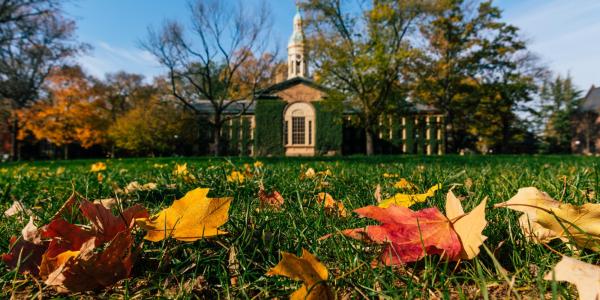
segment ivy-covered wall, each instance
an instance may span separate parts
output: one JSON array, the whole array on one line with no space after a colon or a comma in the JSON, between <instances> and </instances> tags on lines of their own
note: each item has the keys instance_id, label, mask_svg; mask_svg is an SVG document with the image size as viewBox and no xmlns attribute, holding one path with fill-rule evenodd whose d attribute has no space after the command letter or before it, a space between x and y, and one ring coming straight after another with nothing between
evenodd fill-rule
<instances>
[{"instance_id":1,"label":"ivy-covered wall","mask_svg":"<svg viewBox=\"0 0 600 300\"><path fill-rule=\"evenodd\" d=\"M261 99L256 101L255 114L254 150L255 156L280 155L284 155L283 134L283 111L287 103L281 100Z\"/></svg>"},{"instance_id":2,"label":"ivy-covered wall","mask_svg":"<svg viewBox=\"0 0 600 300\"><path fill-rule=\"evenodd\" d=\"M313 103L316 113L316 138L315 149L317 155L323 155L329 152L335 152L337 155L341 153L343 135L342 128L342 108L339 107L329 106L323 103Z\"/></svg>"}]
</instances>

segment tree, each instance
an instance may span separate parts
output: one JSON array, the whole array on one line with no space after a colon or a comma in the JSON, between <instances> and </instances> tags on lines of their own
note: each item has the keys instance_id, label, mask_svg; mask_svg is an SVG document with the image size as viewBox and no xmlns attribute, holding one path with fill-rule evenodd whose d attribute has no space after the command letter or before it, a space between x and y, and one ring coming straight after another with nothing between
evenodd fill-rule
<instances>
[{"instance_id":1,"label":"tree","mask_svg":"<svg viewBox=\"0 0 600 300\"><path fill-rule=\"evenodd\" d=\"M185 144L189 144L197 140L198 130L196 117L188 111L184 111L182 107L171 100L160 99L160 95L156 94L146 100L146 104L136 106L118 118L110 127L108 133L110 138L118 148L126 150L131 153L139 155L153 155L170 154L175 152Z\"/></svg>"},{"instance_id":2,"label":"tree","mask_svg":"<svg viewBox=\"0 0 600 300\"><path fill-rule=\"evenodd\" d=\"M269 11L263 2L257 11L252 12L239 1L234 3L216 0L199 0L189 5L192 13L191 30L193 37L189 39L182 25L175 21L166 22L159 31L149 30L148 37L142 46L156 56L161 64L167 68L172 95L182 103L186 108L199 114L203 112L194 105L197 100L207 100L212 108L210 121L213 133L213 151L215 155L221 155L223 151L222 138L222 128L229 120L240 117L254 101L257 90L269 83L274 71L274 62L276 55L268 55L266 51L269 39ZM239 113L233 115L224 113L231 107L241 108ZM256 67L243 67L251 65Z\"/></svg>"},{"instance_id":3,"label":"tree","mask_svg":"<svg viewBox=\"0 0 600 300\"><path fill-rule=\"evenodd\" d=\"M534 87L533 80L539 69L529 67L535 59L526 51L526 43L518 37L518 28L501 21L501 11L489 1L480 2L475 11L471 9L473 1L451 0L443 3L442 7L434 13L430 21L422 24L420 32L426 43L417 59L412 62L412 71L413 79L412 92L416 99L435 106L446 113L447 152L453 152L470 147L477 147L483 150L498 148L499 152L507 150L505 146L511 137L510 133L517 119L515 113L518 103L529 100Z\"/></svg>"},{"instance_id":4,"label":"tree","mask_svg":"<svg viewBox=\"0 0 600 300\"><path fill-rule=\"evenodd\" d=\"M68 148L70 144L77 143L86 148L105 142L106 129L108 125L103 115L102 104L93 92L92 84L79 66L64 66L54 70L46 80L45 89L47 93L47 98L19 111L19 119L27 120L21 133L21 139L27 134L33 135L37 140L45 140L57 146L64 148L64 159L68 158Z\"/></svg>"},{"instance_id":5,"label":"tree","mask_svg":"<svg viewBox=\"0 0 600 300\"><path fill-rule=\"evenodd\" d=\"M39 89L52 68L61 63L67 58L84 49L84 46L73 41L75 29L74 23L62 16L60 9L60 1L50 0L0 0L0 97L9 99L12 113L11 140L12 147L11 154L13 159L19 159L18 142L17 136L20 126L20 121L16 112L34 103L38 98Z\"/></svg>"},{"instance_id":6,"label":"tree","mask_svg":"<svg viewBox=\"0 0 600 300\"><path fill-rule=\"evenodd\" d=\"M365 130L366 142L366 155L374 154L374 137L377 131L379 118L390 110L390 106L403 107L404 96L398 96L399 84L402 80L400 71L408 59L415 55L415 51L411 48L408 37L420 18L432 7L425 1L409 1L377 0L367 7L362 1L318 0L306 0L302 6L308 16L307 30L311 61L315 65L319 82L338 91L328 96L332 99L345 102L356 113L359 125Z\"/></svg>"},{"instance_id":7,"label":"tree","mask_svg":"<svg viewBox=\"0 0 600 300\"><path fill-rule=\"evenodd\" d=\"M572 121L573 117L577 111L581 102L581 91L576 89L573 85L571 75L565 77L557 76L553 81L547 80L543 83L540 93L540 98L541 104L540 111L538 116L544 124L542 135L544 150L551 153L568 153L571 149L571 141L573 137L573 126Z\"/></svg>"}]
</instances>

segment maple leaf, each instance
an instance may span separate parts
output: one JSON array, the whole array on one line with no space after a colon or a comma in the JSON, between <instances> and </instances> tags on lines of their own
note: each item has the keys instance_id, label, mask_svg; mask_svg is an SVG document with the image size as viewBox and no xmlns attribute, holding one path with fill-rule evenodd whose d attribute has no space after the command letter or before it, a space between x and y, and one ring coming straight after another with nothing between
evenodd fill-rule
<instances>
[{"instance_id":1,"label":"maple leaf","mask_svg":"<svg viewBox=\"0 0 600 300\"><path fill-rule=\"evenodd\" d=\"M504 207L525 213L519 219L519 223L524 234L529 239L535 242L544 243L554 239L560 239L564 241L573 241L578 247L590 249L596 251L600 251L600 204L587 203L580 206L562 203L553 199L547 194L534 187L520 188L518 193L508 201L495 205L495 207Z\"/></svg>"},{"instance_id":2,"label":"maple leaf","mask_svg":"<svg viewBox=\"0 0 600 300\"><path fill-rule=\"evenodd\" d=\"M398 174L384 173L383 176L385 178L398 178L399 176Z\"/></svg>"},{"instance_id":3,"label":"maple leaf","mask_svg":"<svg viewBox=\"0 0 600 300\"><path fill-rule=\"evenodd\" d=\"M330 194L321 192L317 196L317 203L322 204L324 209L326 213L332 215L336 215L340 217L347 217L347 212L342 202L334 200Z\"/></svg>"},{"instance_id":4,"label":"maple leaf","mask_svg":"<svg viewBox=\"0 0 600 300\"><path fill-rule=\"evenodd\" d=\"M174 175L179 176L184 176L188 175L187 163L182 164L184 165L176 164L175 170L173 172Z\"/></svg>"},{"instance_id":5,"label":"maple leaf","mask_svg":"<svg viewBox=\"0 0 600 300\"><path fill-rule=\"evenodd\" d=\"M33 223L34 218L30 217L28 224L23 228L21 237L19 238L12 236L9 242L10 250L8 253L2 254L1 259L9 268L13 269L19 267L17 271L20 273L29 273L37 276L39 272L39 266L42 260L42 256L48 247L48 243L41 240L41 234L39 230Z\"/></svg>"},{"instance_id":6,"label":"maple leaf","mask_svg":"<svg viewBox=\"0 0 600 300\"><path fill-rule=\"evenodd\" d=\"M91 172L98 172L106 170L106 164L102 162L98 162L93 164L92 165L90 169Z\"/></svg>"},{"instance_id":7,"label":"maple leaf","mask_svg":"<svg viewBox=\"0 0 600 300\"><path fill-rule=\"evenodd\" d=\"M560 262L555 265L552 271L547 273L543 279L548 280L565 281L575 285L579 295L579 299L586 300L595 300L600 299L600 266L598 266L580 261L571 257L563 256Z\"/></svg>"},{"instance_id":8,"label":"maple leaf","mask_svg":"<svg viewBox=\"0 0 600 300\"><path fill-rule=\"evenodd\" d=\"M261 182L259 186L259 190L258 195L260 202L260 207L270 207L279 211L284 203L284 199L278 191L272 191L271 193L267 193L264 189L264 187Z\"/></svg>"},{"instance_id":9,"label":"maple leaf","mask_svg":"<svg viewBox=\"0 0 600 300\"><path fill-rule=\"evenodd\" d=\"M228 213L232 198L206 198L210 189L204 188L205 189L198 188L187 193L183 198L176 200L170 207L163 210L150 218L143 218L135 220L141 227L148 231L145 239L155 242L160 241L167 237L171 237L183 241L194 241L205 237L209 237L226 233L218 228L228 221Z\"/></svg>"},{"instance_id":10,"label":"maple leaf","mask_svg":"<svg viewBox=\"0 0 600 300\"><path fill-rule=\"evenodd\" d=\"M409 207L416 203L424 202L428 198L434 196L436 191L441 188L441 184L436 185L431 187L426 193L420 194L404 194L400 193L396 194L392 197L384 200L380 202L378 206L384 208L388 207L393 204L399 206Z\"/></svg>"},{"instance_id":11,"label":"maple leaf","mask_svg":"<svg viewBox=\"0 0 600 300\"><path fill-rule=\"evenodd\" d=\"M286 252L282 252L282 259L277 265L269 270L266 274L270 276L278 275L304 282L300 288L290 295L290 299L295 300L305 299L309 300L316 299L334 299L334 295L326 282L328 278L328 270L322 263L318 261L316 257L304 249L301 257Z\"/></svg>"},{"instance_id":12,"label":"maple leaf","mask_svg":"<svg viewBox=\"0 0 600 300\"><path fill-rule=\"evenodd\" d=\"M485 219L485 210L486 200L482 201L478 206L469 213L465 214L459 201L450 190L447 196L446 208L448 216L444 216L437 208L428 208L417 211L413 211L405 207L393 205L386 208L371 206L360 208L354 211L362 217L366 217L379 221L382 225L374 225L363 228L351 229L342 231L343 234L354 239L373 242L386 245L380 257L380 261L385 265L393 265L417 261L426 255L437 254L441 255L448 260L471 259L479 254L479 247L486 238L481 233L487 223Z\"/></svg>"},{"instance_id":13,"label":"maple leaf","mask_svg":"<svg viewBox=\"0 0 600 300\"><path fill-rule=\"evenodd\" d=\"M113 284L122 279L129 277L132 269L135 256L133 249L133 238L129 231L121 231L107 245L104 249L99 251L96 245L99 243L93 238L84 243L78 251L67 251L59 255L54 263L54 270L45 277L45 283L56 288L60 292L78 292L96 290Z\"/></svg>"}]
</instances>

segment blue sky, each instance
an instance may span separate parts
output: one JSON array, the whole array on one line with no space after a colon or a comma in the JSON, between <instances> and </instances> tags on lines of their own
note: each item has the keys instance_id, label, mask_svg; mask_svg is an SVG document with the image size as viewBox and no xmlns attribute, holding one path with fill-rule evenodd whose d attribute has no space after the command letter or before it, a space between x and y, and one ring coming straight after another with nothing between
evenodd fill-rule
<instances>
[{"instance_id":1,"label":"blue sky","mask_svg":"<svg viewBox=\"0 0 600 300\"><path fill-rule=\"evenodd\" d=\"M66 13L78 22L78 38L92 46L93 50L77 59L91 75L103 77L105 73L122 70L142 74L149 78L164 72L151 55L139 48L139 41L146 36L148 26L159 26L165 19L188 20L189 16L186 0L79 0L70 3L65 9ZM553 71L562 74L570 73L579 88L586 90L593 84L600 85L600 1L594 0L498 0L494 2L504 10L504 20L521 28L523 36L529 40L531 50L538 54ZM272 43L279 45L280 51L284 51L292 28L292 19L295 12L294 0L267 0L272 10L273 22ZM259 0L241 0L251 5Z\"/></svg>"}]
</instances>

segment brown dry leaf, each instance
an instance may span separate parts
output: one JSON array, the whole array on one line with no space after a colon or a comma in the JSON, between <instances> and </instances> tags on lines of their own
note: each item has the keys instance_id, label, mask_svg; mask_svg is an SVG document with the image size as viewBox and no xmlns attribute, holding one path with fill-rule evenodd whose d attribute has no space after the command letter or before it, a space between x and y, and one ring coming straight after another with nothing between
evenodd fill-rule
<instances>
[{"instance_id":1,"label":"brown dry leaf","mask_svg":"<svg viewBox=\"0 0 600 300\"><path fill-rule=\"evenodd\" d=\"M573 241L576 246L590 249L594 251L600 251L600 204L587 203L580 206L562 203L553 199L547 194L534 187L520 188L518 192L513 198L503 203L497 204L494 207L504 207L525 213L526 218L520 218L519 222L525 235L535 242L540 242L544 243L554 239L560 239L564 241Z\"/></svg>"},{"instance_id":2,"label":"brown dry leaf","mask_svg":"<svg viewBox=\"0 0 600 300\"><path fill-rule=\"evenodd\" d=\"M207 198L209 189L205 188L198 188L189 192L182 198L175 201L170 207L163 210L150 218L145 218L137 219L136 222L143 228L148 231L145 237L146 240L157 242L169 237L184 241L194 241L203 238L227 233L218 228L228 221L228 213L232 198Z\"/></svg>"},{"instance_id":3,"label":"brown dry leaf","mask_svg":"<svg viewBox=\"0 0 600 300\"><path fill-rule=\"evenodd\" d=\"M274 190L270 193L266 193L262 184L262 182L260 185L258 194L260 202L260 207L263 208L267 207L272 208L276 210L280 210L281 209L283 204L284 204L284 199L279 192Z\"/></svg>"},{"instance_id":4,"label":"brown dry leaf","mask_svg":"<svg viewBox=\"0 0 600 300\"><path fill-rule=\"evenodd\" d=\"M105 198L107 199L102 199L94 200L93 203L96 204L100 204L109 210L116 206L118 204L118 200L115 198Z\"/></svg>"},{"instance_id":5,"label":"brown dry leaf","mask_svg":"<svg viewBox=\"0 0 600 300\"><path fill-rule=\"evenodd\" d=\"M19 201L14 201L13 203L4 213L5 216L8 217L14 216L18 214L24 214L28 216L32 216L32 211L28 209Z\"/></svg>"},{"instance_id":6,"label":"brown dry leaf","mask_svg":"<svg viewBox=\"0 0 600 300\"><path fill-rule=\"evenodd\" d=\"M290 299L295 300L305 299L308 300L316 300L321 299L323 300L334 299L333 293L327 284L328 274L327 268L313 255L307 251L303 249L303 253L301 257L286 252L282 252L282 259L275 267L271 269L265 274L271 276L276 275L284 276L304 283L300 288L290 295Z\"/></svg>"},{"instance_id":7,"label":"brown dry leaf","mask_svg":"<svg viewBox=\"0 0 600 300\"><path fill-rule=\"evenodd\" d=\"M60 258L55 263L59 265L49 274L45 280L45 284L56 287L57 291L63 293L96 290L113 284L124 278L129 277L132 269L135 256L133 249L133 238L128 231L123 231L118 233L112 241L102 250L97 249L96 244L96 239L93 238L84 243L79 251L70 251L59 255Z\"/></svg>"},{"instance_id":8,"label":"brown dry leaf","mask_svg":"<svg viewBox=\"0 0 600 300\"><path fill-rule=\"evenodd\" d=\"M30 217L29 223L22 229L22 236L18 238L14 236L9 240L10 250L8 253L2 254L1 259L9 268L13 269L19 266L18 273L29 273L35 275L39 274L39 267L44 253L48 248L48 243L41 240L41 234L39 230L33 223L33 217Z\"/></svg>"},{"instance_id":9,"label":"brown dry leaf","mask_svg":"<svg viewBox=\"0 0 600 300\"><path fill-rule=\"evenodd\" d=\"M374 198L375 198L377 203L380 203L383 199L381 191L381 185L379 184L377 184L374 194Z\"/></svg>"},{"instance_id":10,"label":"brown dry leaf","mask_svg":"<svg viewBox=\"0 0 600 300\"><path fill-rule=\"evenodd\" d=\"M317 201L318 203L323 205L326 213L331 215L335 215L339 217L345 217L347 216L347 212L342 202L334 200L332 196L328 193L320 192L317 197Z\"/></svg>"},{"instance_id":11,"label":"brown dry leaf","mask_svg":"<svg viewBox=\"0 0 600 300\"><path fill-rule=\"evenodd\" d=\"M596 300L600 299L600 266L593 265L567 256L563 256L560 262L555 265L552 271L547 273L544 278L546 280L566 281L575 285L579 294L579 298L583 300Z\"/></svg>"},{"instance_id":12,"label":"brown dry leaf","mask_svg":"<svg viewBox=\"0 0 600 300\"><path fill-rule=\"evenodd\" d=\"M233 286L237 286L238 282L239 272L240 265L239 267L239 261L237 260L237 256L234 245L233 247L232 245L229 250L228 269L229 274L230 278L230 284Z\"/></svg>"}]
</instances>

